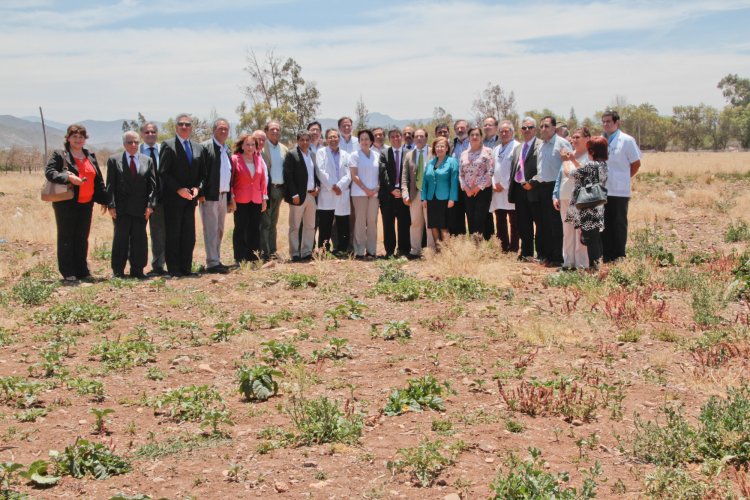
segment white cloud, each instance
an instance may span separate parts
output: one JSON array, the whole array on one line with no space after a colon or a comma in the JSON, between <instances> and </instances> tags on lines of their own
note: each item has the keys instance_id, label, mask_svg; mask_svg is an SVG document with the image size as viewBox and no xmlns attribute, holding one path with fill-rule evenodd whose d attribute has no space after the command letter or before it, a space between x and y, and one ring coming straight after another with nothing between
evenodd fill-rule
<instances>
[{"instance_id":1,"label":"white cloud","mask_svg":"<svg viewBox=\"0 0 750 500\"><path fill-rule=\"evenodd\" d=\"M549 5L499 7L467 3L411 4L372 11L365 25L291 27L251 25L245 30L224 30L217 27L137 29L117 12L139 12L146 5L136 0L123 0L116 6L87 8L66 16L41 7L34 22L23 13L0 11L0 54L4 67L0 87L4 100L3 113L28 115L41 104L50 118L63 121L87 118L114 119L133 116L139 111L153 119L165 119L183 110L206 116L213 108L230 119L241 100L246 51L252 46L260 56L271 45L278 55L299 61L306 79L316 81L323 97L321 115L332 117L352 113L361 93L369 109L401 118L429 117L435 106L441 106L456 115L468 114L473 98L491 80L516 93L519 112L546 107L565 114L573 105L579 117L589 116L621 94L633 103L650 102L667 114L673 105L704 102L721 107L723 100L715 85L726 73L750 74L750 56L745 45L731 49L682 52L677 48L590 50L585 47L567 53L535 52L528 41L545 37L570 40L596 35L605 40L613 30L645 32L661 30L691 16L748 6L749 2L597 3L563 9ZM183 12L206 12L206 2L178 2ZM214 10L229 9L234 2L219 0L209 4ZM174 7L174 1L147 4L160 12ZM68 29L74 18L95 29ZM58 22L65 28L49 29Z\"/></svg>"}]
</instances>

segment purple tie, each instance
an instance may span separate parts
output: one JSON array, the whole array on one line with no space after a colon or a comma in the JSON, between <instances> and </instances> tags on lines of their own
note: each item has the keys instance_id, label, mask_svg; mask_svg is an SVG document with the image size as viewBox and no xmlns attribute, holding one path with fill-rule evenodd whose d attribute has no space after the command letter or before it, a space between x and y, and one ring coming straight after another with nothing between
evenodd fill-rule
<instances>
[{"instance_id":1,"label":"purple tie","mask_svg":"<svg viewBox=\"0 0 750 500\"><path fill-rule=\"evenodd\" d=\"M515 178L516 182L520 183L524 183L525 179L525 161L527 153L528 153L529 145L528 143L524 143L519 164L520 162L520 167L517 172Z\"/></svg>"},{"instance_id":2,"label":"purple tie","mask_svg":"<svg viewBox=\"0 0 750 500\"><path fill-rule=\"evenodd\" d=\"M400 149L399 149L395 151L396 159L395 158L396 167L396 182L393 184L396 186L400 186Z\"/></svg>"}]
</instances>

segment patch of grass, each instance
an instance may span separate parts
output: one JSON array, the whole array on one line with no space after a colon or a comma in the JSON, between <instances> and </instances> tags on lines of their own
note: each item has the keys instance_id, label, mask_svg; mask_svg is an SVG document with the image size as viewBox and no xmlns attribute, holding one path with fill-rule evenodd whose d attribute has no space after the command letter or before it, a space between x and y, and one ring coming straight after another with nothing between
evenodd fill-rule
<instances>
[{"instance_id":1,"label":"patch of grass","mask_svg":"<svg viewBox=\"0 0 750 500\"><path fill-rule=\"evenodd\" d=\"M107 479L112 476L130 472L131 466L127 460L118 456L111 450L101 443L92 443L83 439L77 439L75 443L65 448L63 452L50 451L50 456L54 462L58 473L72 476L76 478L81 478L88 474L99 480Z\"/></svg>"},{"instance_id":2,"label":"patch of grass","mask_svg":"<svg viewBox=\"0 0 750 500\"><path fill-rule=\"evenodd\" d=\"M541 457L541 451L535 448L529 448L530 458L522 462L512 453L506 462L507 472L500 470L494 481L490 484L491 498L496 500L513 499L547 499L574 500L595 498L597 494L597 486L596 479L602 473L598 462L584 473L585 478L580 489L565 485L569 482L569 474L565 472L554 474L546 471L547 465Z\"/></svg>"},{"instance_id":3,"label":"patch of grass","mask_svg":"<svg viewBox=\"0 0 750 500\"><path fill-rule=\"evenodd\" d=\"M38 323L52 325L62 325L103 322L110 322L122 317L123 313L113 313L108 307L90 303L67 302L62 304L54 305L45 311L34 313L34 320Z\"/></svg>"},{"instance_id":4,"label":"patch of grass","mask_svg":"<svg viewBox=\"0 0 750 500\"><path fill-rule=\"evenodd\" d=\"M739 220L734 223L730 223L730 224L725 232L724 237L725 242L731 243L735 242L748 241L750 240L750 228L747 223L743 220Z\"/></svg>"},{"instance_id":5,"label":"patch of grass","mask_svg":"<svg viewBox=\"0 0 750 500\"><path fill-rule=\"evenodd\" d=\"M282 321L287 321L291 320L294 316L293 312L287 309L282 309L275 313L268 315L265 319L267 328L274 328L279 327Z\"/></svg>"},{"instance_id":6,"label":"patch of grass","mask_svg":"<svg viewBox=\"0 0 750 500\"><path fill-rule=\"evenodd\" d=\"M424 409L430 409L436 411L445 411L443 395L452 393L449 383L445 382L441 384L431 375L427 375L423 377L408 379L408 385L406 389L395 389L390 395L384 410L385 415L394 416L400 415L406 412L411 411L420 412Z\"/></svg>"},{"instance_id":7,"label":"patch of grass","mask_svg":"<svg viewBox=\"0 0 750 500\"><path fill-rule=\"evenodd\" d=\"M348 344L348 339L344 338L330 337L328 346L321 350L313 350L312 357L315 361L326 358L336 360L347 358L351 358L352 354L352 348Z\"/></svg>"},{"instance_id":8,"label":"patch of grass","mask_svg":"<svg viewBox=\"0 0 750 500\"><path fill-rule=\"evenodd\" d=\"M296 289L305 288L313 288L318 286L318 279L316 276L299 273L290 273L283 276L283 278L286 282L288 288Z\"/></svg>"},{"instance_id":9,"label":"patch of grass","mask_svg":"<svg viewBox=\"0 0 750 500\"><path fill-rule=\"evenodd\" d=\"M50 297L57 287L57 283L38 279L31 277L23 277L12 287L12 296L20 303L27 306L34 306L43 304Z\"/></svg>"},{"instance_id":10,"label":"patch of grass","mask_svg":"<svg viewBox=\"0 0 750 500\"><path fill-rule=\"evenodd\" d=\"M39 405L38 394L46 388L46 385L38 382L32 382L17 376L9 376L5 377L0 377L0 403L18 408L31 408Z\"/></svg>"},{"instance_id":11,"label":"patch of grass","mask_svg":"<svg viewBox=\"0 0 750 500\"><path fill-rule=\"evenodd\" d=\"M704 327L720 323L721 321L720 313L726 306L726 301L723 294L723 290L714 284L704 281L702 285L693 289L691 300L691 305L693 313L693 320L700 326Z\"/></svg>"},{"instance_id":12,"label":"patch of grass","mask_svg":"<svg viewBox=\"0 0 750 500\"><path fill-rule=\"evenodd\" d=\"M632 437L632 451L634 456L649 463L653 463L657 465L674 466L687 462L694 461L697 457L695 452L696 436L695 429L686 421L681 408L674 408L665 405L659 410L664 419L663 425L656 421L645 421L636 413L634 421L635 431Z\"/></svg>"},{"instance_id":13,"label":"patch of grass","mask_svg":"<svg viewBox=\"0 0 750 500\"><path fill-rule=\"evenodd\" d=\"M669 266L675 264L675 258L673 253L664 247L664 239L662 235L658 233L653 229L648 228L645 228L634 231L631 235L631 243L628 248L629 257L645 257L651 259L657 264L661 266Z\"/></svg>"},{"instance_id":14,"label":"patch of grass","mask_svg":"<svg viewBox=\"0 0 750 500\"><path fill-rule=\"evenodd\" d=\"M433 419L431 425L431 429L432 431L442 435L449 436L455 432L453 428L453 423L449 420Z\"/></svg>"},{"instance_id":15,"label":"patch of grass","mask_svg":"<svg viewBox=\"0 0 750 500\"><path fill-rule=\"evenodd\" d=\"M668 270L665 275L663 281L665 286L673 290L688 291L695 289L703 284L702 276L694 268L686 267L676 267Z\"/></svg>"},{"instance_id":16,"label":"patch of grass","mask_svg":"<svg viewBox=\"0 0 750 500\"><path fill-rule=\"evenodd\" d=\"M668 329L666 327L655 330L650 333L650 338L654 340L671 343L675 343L680 341L682 337L676 331Z\"/></svg>"},{"instance_id":17,"label":"patch of grass","mask_svg":"<svg viewBox=\"0 0 750 500\"><path fill-rule=\"evenodd\" d=\"M410 448L401 448L396 453L401 457L396 460L387 462L386 467L395 474L407 471L415 482L422 487L430 487L445 468L454 462L453 458L442 454L443 444L441 440L431 441L427 439L423 439L416 447Z\"/></svg>"},{"instance_id":18,"label":"patch of grass","mask_svg":"<svg viewBox=\"0 0 750 500\"><path fill-rule=\"evenodd\" d=\"M186 434L181 436L171 436L161 442L153 442L143 445L134 452L135 457L141 459L156 459L172 455L192 452L192 451L223 446L231 442L231 440L225 436L213 434Z\"/></svg>"},{"instance_id":19,"label":"patch of grass","mask_svg":"<svg viewBox=\"0 0 750 500\"><path fill-rule=\"evenodd\" d=\"M700 500L710 498L736 498L732 494L732 488L727 481L719 481L714 478L693 478L688 471L680 467L667 467L661 466L646 475L645 481L646 487L646 493L650 498L661 499L691 499Z\"/></svg>"},{"instance_id":20,"label":"patch of grass","mask_svg":"<svg viewBox=\"0 0 750 500\"><path fill-rule=\"evenodd\" d=\"M150 341L147 331L141 327L137 327L133 333L122 339L118 338L114 340L105 339L92 347L90 354L97 357L104 365L107 370L121 370L144 365L155 360L155 354L158 350L156 345Z\"/></svg>"},{"instance_id":21,"label":"patch of grass","mask_svg":"<svg viewBox=\"0 0 750 500\"><path fill-rule=\"evenodd\" d=\"M639 341L643 334L643 332L636 328L628 328L617 335L617 340L621 342L636 343Z\"/></svg>"},{"instance_id":22,"label":"patch of grass","mask_svg":"<svg viewBox=\"0 0 750 500\"><path fill-rule=\"evenodd\" d=\"M353 407L347 403L342 411L338 402L322 396L315 399L307 399L294 397L286 410L297 432L296 439L300 444L307 445L330 443L338 443L353 444L359 441L362 433L363 425L362 416L356 413Z\"/></svg>"},{"instance_id":23,"label":"patch of grass","mask_svg":"<svg viewBox=\"0 0 750 500\"><path fill-rule=\"evenodd\" d=\"M269 340L269 341L261 343L263 355L262 360L270 365L277 366L291 361L292 362L299 360L300 356L294 344L275 340Z\"/></svg>"},{"instance_id":24,"label":"patch of grass","mask_svg":"<svg viewBox=\"0 0 750 500\"><path fill-rule=\"evenodd\" d=\"M505 422L505 429L512 433L521 433L526 429L522 422L520 422L511 418L507 418Z\"/></svg>"},{"instance_id":25,"label":"patch of grass","mask_svg":"<svg viewBox=\"0 0 750 500\"><path fill-rule=\"evenodd\" d=\"M8 346L14 342L16 337L11 331L4 327L0 327L0 347Z\"/></svg>"},{"instance_id":26,"label":"patch of grass","mask_svg":"<svg viewBox=\"0 0 750 500\"><path fill-rule=\"evenodd\" d=\"M750 462L750 387L746 383L738 388L729 388L727 400L712 396L702 408L699 417L700 426L697 450L703 457L717 459L746 467Z\"/></svg>"},{"instance_id":27,"label":"patch of grass","mask_svg":"<svg viewBox=\"0 0 750 500\"><path fill-rule=\"evenodd\" d=\"M91 396L91 401L100 402L104 400L105 396L104 388L102 382L100 381L78 377L79 378L69 379L66 382L69 388L76 390L78 395L87 396Z\"/></svg>"},{"instance_id":28,"label":"patch of grass","mask_svg":"<svg viewBox=\"0 0 750 500\"><path fill-rule=\"evenodd\" d=\"M404 320L393 320L387 322L382 331L378 331L376 323L371 325L371 336L381 338L385 340L396 340L403 341L411 338L412 332L408 322Z\"/></svg>"},{"instance_id":29,"label":"patch of grass","mask_svg":"<svg viewBox=\"0 0 750 500\"><path fill-rule=\"evenodd\" d=\"M184 421L203 421L210 410L219 407L223 400L219 392L214 388L207 385L198 386L193 385L171 390L160 396L148 400L147 405L153 407L155 414L165 414L172 420L179 422Z\"/></svg>"}]
</instances>

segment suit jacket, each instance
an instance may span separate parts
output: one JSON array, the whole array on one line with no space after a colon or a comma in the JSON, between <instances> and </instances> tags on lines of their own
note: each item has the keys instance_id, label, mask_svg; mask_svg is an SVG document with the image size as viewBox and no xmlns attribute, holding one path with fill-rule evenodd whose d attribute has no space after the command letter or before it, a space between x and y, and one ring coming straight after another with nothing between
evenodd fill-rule
<instances>
[{"instance_id":1,"label":"suit jacket","mask_svg":"<svg viewBox=\"0 0 750 500\"><path fill-rule=\"evenodd\" d=\"M393 198L392 191L396 189L396 184L401 184L401 179L399 178L397 183L396 170L397 170L396 157L393 147L388 147L380 157L380 170L379 172L380 176L379 185L380 187L378 196L381 202ZM400 157L400 173L403 173L403 168L407 151L402 149Z\"/></svg>"},{"instance_id":2,"label":"suit jacket","mask_svg":"<svg viewBox=\"0 0 750 500\"><path fill-rule=\"evenodd\" d=\"M407 199L413 199L416 195L417 191L421 190L421 186L417 186L417 151L416 147L407 153L405 159L403 160L401 186L402 198ZM425 169L432 157L431 148L428 147L428 156L424 160Z\"/></svg>"},{"instance_id":3,"label":"suit jacket","mask_svg":"<svg viewBox=\"0 0 750 500\"><path fill-rule=\"evenodd\" d=\"M300 205L303 203L307 195L308 176L307 167L299 147L296 147L285 156L283 164L283 173L285 189L284 198L288 203L292 204L292 200L295 195L299 196ZM310 154L313 164L314 185L318 187L320 183L316 173L316 160L314 155Z\"/></svg>"},{"instance_id":4,"label":"suit jacket","mask_svg":"<svg viewBox=\"0 0 750 500\"><path fill-rule=\"evenodd\" d=\"M156 204L158 205L162 203L162 192L160 171L159 164L160 144L156 143L154 145L154 155L156 159L156 163L154 165L154 169L156 181ZM150 157L150 153L149 146L145 143L141 143L139 147L139 151L143 154ZM152 158L152 162L154 161Z\"/></svg>"},{"instance_id":5,"label":"suit jacket","mask_svg":"<svg viewBox=\"0 0 750 500\"><path fill-rule=\"evenodd\" d=\"M156 204L156 174L152 159L146 155L137 152L139 165L135 180L132 176L129 165L129 159L125 151L120 155L112 155L107 162L107 177L106 188L110 199L109 208L115 208L118 215L129 215L137 217L145 217L145 211L147 207L154 208Z\"/></svg>"},{"instance_id":6,"label":"suit jacket","mask_svg":"<svg viewBox=\"0 0 750 500\"><path fill-rule=\"evenodd\" d=\"M218 201L220 193L220 177L222 148L212 138L200 144L205 150L204 160L206 175L205 181L200 196L204 196L207 201ZM233 170L230 155L226 152L226 156L230 166L230 180L229 185L232 186L232 180ZM227 197L227 204L230 204L232 198L231 189Z\"/></svg>"},{"instance_id":7,"label":"suit jacket","mask_svg":"<svg viewBox=\"0 0 750 500\"><path fill-rule=\"evenodd\" d=\"M435 199L440 200L445 200L458 201L459 183L459 162L453 157L446 157L445 161L438 167L437 163L438 159L434 157L425 167L421 195L422 201Z\"/></svg>"},{"instance_id":8,"label":"suit jacket","mask_svg":"<svg viewBox=\"0 0 750 500\"><path fill-rule=\"evenodd\" d=\"M541 142L536 137L529 150L525 161L524 168L525 180L532 185L532 189L526 192L528 201L539 201L538 182L533 179L537 174L537 154L539 146ZM508 192L508 201L515 204L518 191L524 188L515 181L516 172L521 168L520 161L523 148L523 142L514 150L511 159L511 169Z\"/></svg>"},{"instance_id":9,"label":"suit jacket","mask_svg":"<svg viewBox=\"0 0 750 500\"><path fill-rule=\"evenodd\" d=\"M163 189L162 198L165 203L174 203L182 201L187 201L178 195L177 191L182 188L198 188L201 193L205 182L204 148L197 142L190 140L191 148L193 152L193 160L191 165L188 161L187 155L180 139L176 137L165 141L160 145L159 166ZM197 198L191 200L194 206L197 202Z\"/></svg>"},{"instance_id":10,"label":"suit jacket","mask_svg":"<svg viewBox=\"0 0 750 500\"><path fill-rule=\"evenodd\" d=\"M78 176L79 172L75 162L69 150L66 148L62 150L54 150L45 168L45 177L51 182L61 184L68 184L68 177L70 172ZM83 152L97 172L94 181L94 190L93 201L97 203L106 205L109 204L109 197L106 190L102 174L94 153L84 148ZM73 186L74 195L73 200L67 201L77 201L79 193L79 186ZM67 165L68 171L63 170L67 159ZM66 203L64 202L55 202L58 203Z\"/></svg>"},{"instance_id":11,"label":"suit jacket","mask_svg":"<svg viewBox=\"0 0 750 500\"><path fill-rule=\"evenodd\" d=\"M270 141L266 140L263 151L261 153L266 165L268 169L268 173L267 178L268 180L269 190L270 192L270 185L273 183L271 177L271 171L272 165L271 160L270 145ZM289 149L283 143L279 142L282 164L289 152Z\"/></svg>"}]
</instances>

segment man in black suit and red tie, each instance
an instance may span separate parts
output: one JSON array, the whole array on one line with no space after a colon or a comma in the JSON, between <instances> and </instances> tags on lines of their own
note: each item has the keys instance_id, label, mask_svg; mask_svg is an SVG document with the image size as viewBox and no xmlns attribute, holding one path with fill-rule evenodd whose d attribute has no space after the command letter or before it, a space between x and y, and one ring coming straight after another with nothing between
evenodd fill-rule
<instances>
[{"instance_id":1,"label":"man in black suit and red tie","mask_svg":"<svg viewBox=\"0 0 750 500\"><path fill-rule=\"evenodd\" d=\"M515 204L517 223L521 244L520 260L534 261L535 239L534 226L539 224L539 185L537 177L537 157L536 122L533 118L527 117L522 122L522 129L523 144L514 150L511 160L511 176L509 182L508 201Z\"/></svg>"},{"instance_id":2,"label":"man in black suit and red tie","mask_svg":"<svg viewBox=\"0 0 750 500\"><path fill-rule=\"evenodd\" d=\"M107 179L106 188L110 201L108 211L114 222L114 236L111 257L113 276L123 278L125 265L129 256L131 277L141 279L145 278L143 270L147 262L148 252L146 229L146 224L153 211L156 201L156 173L152 158L138 152L139 136L134 130L123 133L123 144L126 151L121 155L112 155L107 162Z\"/></svg>"},{"instance_id":3,"label":"man in black suit and red tie","mask_svg":"<svg viewBox=\"0 0 750 500\"><path fill-rule=\"evenodd\" d=\"M203 147L197 142L190 139L192 128L192 120L190 114L179 114L176 120L176 137L166 140L161 144L159 157L162 192L165 215L166 237L166 262L169 274L174 277L194 276L192 269L192 260L195 243L195 209L199 194L203 188L206 177L203 154Z\"/></svg>"},{"instance_id":4,"label":"man in black suit and red tie","mask_svg":"<svg viewBox=\"0 0 750 500\"><path fill-rule=\"evenodd\" d=\"M380 156L380 182L379 197L381 216L383 225L385 256L390 257L394 256L397 247L399 256L405 257L409 255L411 247L410 242L410 227L411 223L410 208L403 201L401 194L401 174L405 156L402 144L402 133L397 127L388 132L390 147L384 150ZM396 233L396 223L399 227Z\"/></svg>"}]
</instances>

